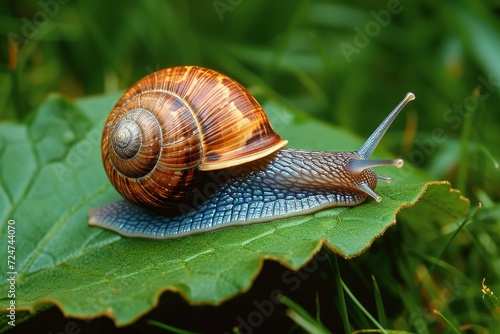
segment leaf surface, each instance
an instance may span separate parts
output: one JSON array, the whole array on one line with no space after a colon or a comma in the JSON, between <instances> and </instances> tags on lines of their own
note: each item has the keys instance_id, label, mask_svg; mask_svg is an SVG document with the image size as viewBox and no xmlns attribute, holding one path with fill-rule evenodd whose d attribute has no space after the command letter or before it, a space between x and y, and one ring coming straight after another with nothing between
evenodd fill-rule
<instances>
[{"instance_id":1,"label":"leaf surface","mask_svg":"<svg viewBox=\"0 0 500 334\"><path fill-rule=\"evenodd\" d=\"M393 223L398 212L419 202L419 209L433 214L421 217L437 219L442 225L464 216L469 203L446 182L427 182L420 172L410 169L379 168L378 173L394 177L393 184L380 184L376 191L384 198L380 204L372 200L358 207L329 209L315 214L249 226L233 228L177 240L161 241L123 238L113 233L87 225L87 212L92 208L120 198L107 179L100 159L100 136L104 122L118 96L87 99L72 103L59 96L51 96L26 124L5 123L0 125L0 248L4 253L11 239L7 237L9 219L15 221L15 269L8 269L6 260L0 263L1 272L16 271L16 306L18 310L35 310L49 303L56 304L67 316L92 317L103 314L113 318L118 326L130 323L155 306L161 293L168 290L180 293L190 302L218 304L248 289L259 272L265 259L275 260L293 269L301 267L324 245L346 258L354 257L367 249ZM329 150L355 150L363 141L349 133L318 122L298 113L293 113L273 104L265 105L276 130L295 147ZM0 306L4 311L11 301L3 294ZM1 292L10 289L5 280L0 283Z\"/></svg>"}]
</instances>

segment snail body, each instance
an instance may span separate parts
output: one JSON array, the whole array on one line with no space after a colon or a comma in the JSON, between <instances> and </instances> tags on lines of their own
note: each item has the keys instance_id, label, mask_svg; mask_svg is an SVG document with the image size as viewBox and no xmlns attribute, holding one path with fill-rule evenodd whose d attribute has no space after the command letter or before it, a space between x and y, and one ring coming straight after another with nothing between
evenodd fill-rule
<instances>
[{"instance_id":1,"label":"snail body","mask_svg":"<svg viewBox=\"0 0 500 334\"><path fill-rule=\"evenodd\" d=\"M314 212L331 207L360 205L370 196L379 202L382 198L374 192L378 180L390 182L390 178L375 174L372 167L387 165L402 167L403 160L369 160L371 155L386 131L405 105L415 97L410 92L387 117L356 152L323 152L284 148L287 142L274 132L264 111L247 90L235 81L215 71L199 67L185 66L161 70L143 78L130 88L117 103L107 120L102 137L102 156L105 169L113 185L125 199L93 210L89 213L89 224L112 230L126 236L162 239L176 238L233 226L265 222Z\"/></svg>"}]
</instances>

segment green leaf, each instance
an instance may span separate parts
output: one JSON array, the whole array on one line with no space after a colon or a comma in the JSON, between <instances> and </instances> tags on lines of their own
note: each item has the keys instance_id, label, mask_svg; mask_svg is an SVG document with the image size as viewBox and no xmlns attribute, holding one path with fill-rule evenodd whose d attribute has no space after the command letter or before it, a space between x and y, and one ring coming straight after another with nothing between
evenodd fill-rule
<instances>
[{"instance_id":1,"label":"green leaf","mask_svg":"<svg viewBox=\"0 0 500 334\"><path fill-rule=\"evenodd\" d=\"M87 225L87 212L92 208L120 198L105 176L100 157L100 136L104 121L118 96L87 99L73 104L58 96L51 96L26 124L5 123L0 125L0 218L0 251L5 252L10 240L7 235L9 221L15 228L15 269L7 268L7 261L0 262L1 273L16 271L16 306L18 310L36 310L48 304L56 304L65 315L83 318L104 315L114 319L117 325L129 324L155 306L161 293L165 291L178 292L190 302L218 304L248 289L259 272L265 259L275 260L293 269L302 267L324 244L343 257L351 258L365 251L375 239L394 223L397 212L419 201L421 209L429 212L443 224L464 216L469 203L445 182L426 182L420 173L409 168L382 168L383 174L394 176L393 185L381 184L376 191L384 198L381 203L370 201L357 207L326 210L315 214L262 224L236 228L170 241L154 241L122 238L117 234ZM294 145L312 149L355 150L363 141L346 132L320 123L298 113L294 113L270 103L266 107L277 130ZM5 311L10 301L5 294L0 297L0 307ZM9 289L9 283L3 280L0 285L1 292Z\"/></svg>"}]
</instances>

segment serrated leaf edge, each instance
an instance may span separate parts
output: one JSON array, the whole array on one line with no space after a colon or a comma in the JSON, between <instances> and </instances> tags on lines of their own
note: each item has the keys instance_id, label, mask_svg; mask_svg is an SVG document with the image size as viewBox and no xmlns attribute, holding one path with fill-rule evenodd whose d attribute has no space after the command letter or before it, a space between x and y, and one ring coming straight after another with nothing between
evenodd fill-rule
<instances>
[{"instance_id":1,"label":"serrated leaf edge","mask_svg":"<svg viewBox=\"0 0 500 334\"><path fill-rule=\"evenodd\" d=\"M393 221L387 225L380 233L373 238L369 244L358 253L348 256L343 255L342 253L327 241L325 237L318 239L318 244L308 257L301 263L294 265L286 262L275 256L261 256L258 266L250 280L248 286L235 293L222 298L216 302L199 302L190 300L188 296L182 291L174 286L171 286L159 289L154 297L154 301L149 307L137 313L132 319L123 322L119 322L112 308L107 308L103 311L89 315L83 315L66 312L63 307L57 299L49 298L40 298L30 307L22 307L17 309L20 311L29 311L35 313L38 308L48 304L52 304L58 307L65 317L71 317L84 320L94 318L101 316L105 316L111 319L117 327L127 326L133 323L158 305L161 296L166 292L171 292L180 294L190 305L197 306L206 305L217 306L238 295L245 293L252 288L253 283L260 273L264 265L264 261L269 260L277 262L289 269L294 271L298 270L308 263L320 250L324 246L336 254L342 256L346 259L351 259L358 256L371 247L374 241L385 233L388 228L396 224L396 217L399 212L404 209L410 208L416 204L425 194L430 186L434 186L447 185L449 188L449 192L459 194L459 200L467 202L467 206L463 213L464 216L470 204L469 199L461 195L460 191L452 188L448 181L430 181L424 184L424 187L418 197L410 203L404 204L395 211L393 215Z\"/></svg>"}]
</instances>

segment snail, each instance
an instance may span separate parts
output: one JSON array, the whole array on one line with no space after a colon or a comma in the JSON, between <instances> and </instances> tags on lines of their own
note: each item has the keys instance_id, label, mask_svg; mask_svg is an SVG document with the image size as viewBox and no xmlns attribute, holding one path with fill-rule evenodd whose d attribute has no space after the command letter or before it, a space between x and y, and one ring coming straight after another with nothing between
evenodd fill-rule
<instances>
[{"instance_id":1,"label":"snail","mask_svg":"<svg viewBox=\"0 0 500 334\"><path fill-rule=\"evenodd\" d=\"M120 98L108 118L102 135L102 156L104 167L112 184L125 199L89 211L89 224L111 230L125 236L161 239L172 239L234 226L268 222L273 220L312 213L326 208L357 206L370 197L379 203L382 198L374 192L378 180L390 182L391 178L375 174L372 167L390 165L403 167L403 159L369 159L388 128L406 104L416 97L409 92L358 150L350 152L325 152L286 148L287 141L274 132L263 109L244 87L228 77L213 70L194 66L180 66L157 71L141 79Z\"/></svg>"}]
</instances>

